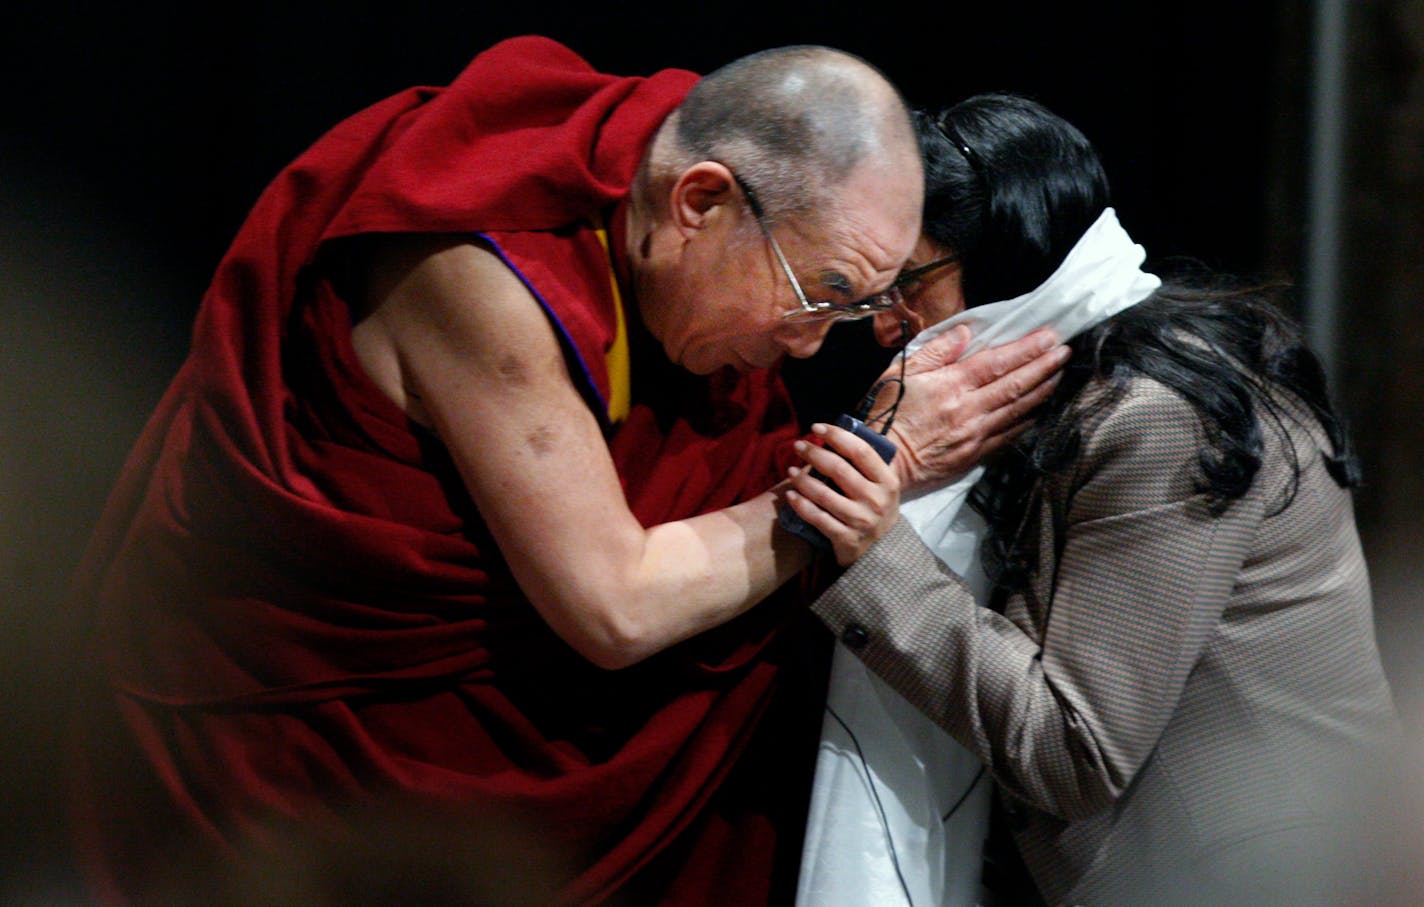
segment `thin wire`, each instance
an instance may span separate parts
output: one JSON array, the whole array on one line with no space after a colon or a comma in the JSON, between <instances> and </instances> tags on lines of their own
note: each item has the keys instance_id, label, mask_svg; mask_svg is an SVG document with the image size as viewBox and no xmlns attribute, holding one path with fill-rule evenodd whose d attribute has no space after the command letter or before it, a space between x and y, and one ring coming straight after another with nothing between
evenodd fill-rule
<instances>
[{"instance_id":1,"label":"thin wire","mask_svg":"<svg viewBox=\"0 0 1424 907\"><path fill-rule=\"evenodd\" d=\"M868 425L872 425L884 419L884 424L879 430L882 435L887 434L892 424L905 392L906 348L909 338L909 323L902 319L900 323L901 333L899 355L900 373L898 377L882 379L876 382L862 399L857 411L858 418ZM897 385L897 394L894 403L881 412L871 415L871 411L878 396L885 386L892 383Z\"/></svg>"},{"instance_id":2,"label":"thin wire","mask_svg":"<svg viewBox=\"0 0 1424 907\"><path fill-rule=\"evenodd\" d=\"M906 350L909 339L909 323L902 319L899 355L900 363L900 376L879 380L864 397L859 408L861 420L870 425L881 419L885 421L881 434L887 433L893 421L905 391ZM914 907L914 901L902 870L886 813L867 760L858 739L847 724L827 702L826 711L846 733L855 749L884 832L888 852L899 884L908 904ZM981 765L973 779L940 820L943 825L961 808L985 774L985 766ZM881 390L890 382L899 385L895 402L881 413L871 416L870 411Z\"/></svg>"},{"instance_id":3,"label":"thin wire","mask_svg":"<svg viewBox=\"0 0 1424 907\"><path fill-rule=\"evenodd\" d=\"M861 766L884 832L888 851L898 880L907 902L913 907L914 902L901 868L893 837L883 803L878 793L874 777L868 768L868 761L856 736L847 724L828 703L825 710L840 726L849 737L861 762ZM985 775L986 767L981 764L974 777L952 806L941 818L941 824L947 823L963 805Z\"/></svg>"},{"instance_id":4,"label":"thin wire","mask_svg":"<svg viewBox=\"0 0 1424 907\"><path fill-rule=\"evenodd\" d=\"M841 727L849 737L860 759L867 783L882 825L890 858L902 891L910 907L914 907L913 899L901 868L887 816L863 751L855 735L845 721L827 704L826 711Z\"/></svg>"},{"instance_id":5,"label":"thin wire","mask_svg":"<svg viewBox=\"0 0 1424 907\"><path fill-rule=\"evenodd\" d=\"M955 803L941 818L941 824L946 823L964 803L983 777L984 776L986 767L981 764L979 769L974 777L961 795Z\"/></svg>"}]
</instances>

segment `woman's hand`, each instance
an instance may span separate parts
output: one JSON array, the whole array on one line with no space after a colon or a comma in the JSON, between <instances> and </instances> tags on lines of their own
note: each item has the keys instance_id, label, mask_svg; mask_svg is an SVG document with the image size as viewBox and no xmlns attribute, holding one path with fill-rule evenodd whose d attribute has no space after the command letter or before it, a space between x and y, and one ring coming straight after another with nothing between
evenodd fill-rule
<instances>
[{"instance_id":1,"label":"woman's hand","mask_svg":"<svg viewBox=\"0 0 1424 907\"><path fill-rule=\"evenodd\" d=\"M865 441L840 427L816 423L810 430L826 442L824 447L801 441L797 442L796 449L808 466L794 468L784 494L787 503L808 523L821 531L831 543L837 562L842 566L848 566L889 531L898 517L900 481L896 471ZM814 467L827 481L811 474Z\"/></svg>"},{"instance_id":2,"label":"woman's hand","mask_svg":"<svg viewBox=\"0 0 1424 907\"><path fill-rule=\"evenodd\" d=\"M928 343L905 362L905 392L889 434L900 451L893 462L905 489L957 479L975 467L983 458L1004 446L1031 423L1025 417L1051 395L1070 352L1047 330L1037 331L1018 341L987 349L958 361L970 338L969 328L960 326ZM892 378L899 372L893 365L882 377Z\"/></svg>"}]
</instances>

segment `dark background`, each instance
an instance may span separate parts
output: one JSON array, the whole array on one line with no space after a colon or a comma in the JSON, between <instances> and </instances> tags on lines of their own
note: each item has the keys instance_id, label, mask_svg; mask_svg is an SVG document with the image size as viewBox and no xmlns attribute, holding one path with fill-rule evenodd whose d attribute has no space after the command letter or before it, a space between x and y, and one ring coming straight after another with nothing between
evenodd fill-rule
<instances>
[{"instance_id":1,"label":"dark background","mask_svg":"<svg viewBox=\"0 0 1424 907\"><path fill-rule=\"evenodd\" d=\"M62 700L79 619L60 604L66 582L124 454L184 353L190 322L213 268L258 192L277 170L342 117L411 84L447 84L476 52L504 37L536 31L560 39L605 71L641 75L669 65L705 72L746 52L782 44L824 43L858 53L883 68L913 103L938 104L978 91L1007 89L1030 94L1078 125L1099 146L1121 220L1153 258L1186 254L1236 273L1302 279L1311 8L1303 3L1208 0L1182 4L1138 2L953 4L503 4L249 3L218 13L197 4L25 4L0 11L0 69L6 93L0 139L0 607L0 898L52 904L70 897L54 785ZM1413 140L1412 120L1391 114L1418 98L1419 3L1379 1L1352 11L1352 174L1366 225L1345 237L1378 266L1348 287L1371 286L1377 292L1343 300L1346 332L1360 347L1345 356L1341 396L1360 433L1370 483L1360 496L1361 526L1375 571L1384 652L1411 722L1415 719L1418 521L1391 503L1412 490L1418 455L1399 453L1398 425L1416 420L1417 376L1397 386L1422 360L1398 314L1416 295L1410 271L1389 264L1418 250L1394 243L1387 212L1400 187L1379 169L1402 165L1387 149ZM860 355L862 337L843 331L827 346L833 355ZM812 395L828 374L819 360L795 374ZM1402 187L1418 192L1417 172Z\"/></svg>"}]
</instances>

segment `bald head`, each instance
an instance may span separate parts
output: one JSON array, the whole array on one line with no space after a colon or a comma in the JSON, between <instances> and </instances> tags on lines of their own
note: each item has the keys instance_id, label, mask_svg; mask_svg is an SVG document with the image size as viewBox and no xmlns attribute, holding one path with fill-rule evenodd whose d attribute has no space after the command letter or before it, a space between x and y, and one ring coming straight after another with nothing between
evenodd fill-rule
<instances>
[{"instance_id":1,"label":"bald head","mask_svg":"<svg viewBox=\"0 0 1424 907\"><path fill-rule=\"evenodd\" d=\"M704 77L660 128L629 196L627 229L630 269L643 321L674 361L699 374L727 365L739 368L768 367L784 356L809 357L821 346L831 320L787 320L786 314L850 306L889 287L919 238L923 193L921 157L908 110L894 87L875 69L852 55L826 48L801 46L764 51L738 60Z\"/></svg>"},{"instance_id":2,"label":"bald head","mask_svg":"<svg viewBox=\"0 0 1424 907\"><path fill-rule=\"evenodd\" d=\"M671 134L657 156L665 172L676 172L697 161L716 160L728 166L753 187L768 219L776 222L838 207L838 191L860 166L892 167L918 179L920 159L910 115L897 90L879 71L854 55L819 46L795 46L764 51L738 59L701 79L667 123Z\"/></svg>"}]
</instances>

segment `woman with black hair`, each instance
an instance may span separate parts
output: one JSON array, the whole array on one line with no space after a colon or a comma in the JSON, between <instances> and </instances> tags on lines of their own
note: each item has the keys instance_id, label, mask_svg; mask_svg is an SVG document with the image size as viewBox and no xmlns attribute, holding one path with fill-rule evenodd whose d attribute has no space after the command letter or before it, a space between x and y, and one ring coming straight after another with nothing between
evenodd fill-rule
<instances>
[{"instance_id":1,"label":"woman with black hair","mask_svg":"<svg viewBox=\"0 0 1424 907\"><path fill-rule=\"evenodd\" d=\"M970 321L977 342L1051 324L1070 337L1074 353L1051 400L1014 445L969 477L989 580L981 594L931 550L964 525L947 503L914 527L903 518L823 595L813 608L863 664L980 759L997 784L999 812L1043 898L1054 904L1360 903L1367 882L1362 818L1400 744L1397 719L1375 643L1368 578L1355 527L1350 492L1359 479L1344 432L1328 401L1320 366L1277 305L1278 290L1193 274L1161 282L1139 269L1144 254L1118 225L1099 158L1080 132L1036 103L1011 95L983 95L917 119L928 179L923 237L909 265L904 310L876 316L882 341L899 341L905 319L913 331Z\"/></svg>"}]
</instances>

